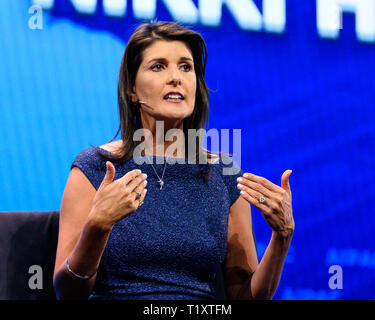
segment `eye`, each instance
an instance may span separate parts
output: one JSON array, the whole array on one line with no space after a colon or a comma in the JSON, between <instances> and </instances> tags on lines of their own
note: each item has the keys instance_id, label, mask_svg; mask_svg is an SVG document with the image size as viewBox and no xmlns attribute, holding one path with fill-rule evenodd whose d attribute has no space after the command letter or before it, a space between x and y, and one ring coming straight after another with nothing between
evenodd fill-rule
<instances>
[{"instance_id":1,"label":"eye","mask_svg":"<svg viewBox=\"0 0 375 320\"><path fill-rule=\"evenodd\" d=\"M158 63L159 64L156 64L150 68L153 70L157 70L157 71L161 70L162 64Z\"/></svg>"},{"instance_id":2,"label":"eye","mask_svg":"<svg viewBox=\"0 0 375 320\"><path fill-rule=\"evenodd\" d=\"M193 68L188 64L184 64L182 67L184 68L184 71L189 71Z\"/></svg>"}]
</instances>

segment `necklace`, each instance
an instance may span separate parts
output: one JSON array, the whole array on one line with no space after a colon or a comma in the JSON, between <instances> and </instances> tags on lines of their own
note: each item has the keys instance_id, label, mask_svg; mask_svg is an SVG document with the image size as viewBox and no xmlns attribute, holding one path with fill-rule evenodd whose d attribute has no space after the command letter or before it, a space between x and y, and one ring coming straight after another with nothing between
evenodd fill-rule
<instances>
[{"instance_id":1,"label":"necklace","mask_svg":"<svg viewBox=\"0 0 375 320\"><path fill-rule=\"evenodd\" d=\"M160 178L155 169L151 161L151 165L153 169L159 180L158 181L160 185L160 190L162 190L162 188L164 184L164 183L163 179L166 167L167 161L167 159L164 166L163 174L162 172L162 177Z\"/></svg>"}]
</instances>

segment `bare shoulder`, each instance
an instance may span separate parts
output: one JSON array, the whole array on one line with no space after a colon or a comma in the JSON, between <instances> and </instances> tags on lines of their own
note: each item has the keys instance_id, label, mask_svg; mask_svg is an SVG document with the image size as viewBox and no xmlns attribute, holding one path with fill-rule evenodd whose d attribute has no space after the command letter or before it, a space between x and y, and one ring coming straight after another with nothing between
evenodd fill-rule
<instances>
[{"instance_id":1,"label":"bare shoulder","mask_svg":"<svg viewBox=\"0 0 375 320\"><path fill-rule=\"evenodd\" d=\"M120 139L120 140L115 141L99 146L103 149L110 152L114 152L119 149L122 145L122 140Z\"/></svg>"},{"instance_id":2,"label":"bare shoulder","mask_svg":"<svg viewBox=\"0 0 375 320\"><path fill-rule=\"evenodd\" d=\"M208 162L211 164L213 164L219 161L220 157L219 159L219 156L215 155L210 159L208 159Z\"/></svg>"},{"instance_id":3,"label":"bare shoulder","mask_svg":"<svg viewBox=\"0 0 375 320\"><path fill-rule=\"evenodd\" d=\"M210 164L217 163L220 158L218 154L214 152L210 152L211 156L212 157L207 157L207 162ZM203 147L204 152L208 153L207 152L208 150L204 148Z\"/></svg>"}]
</instances>

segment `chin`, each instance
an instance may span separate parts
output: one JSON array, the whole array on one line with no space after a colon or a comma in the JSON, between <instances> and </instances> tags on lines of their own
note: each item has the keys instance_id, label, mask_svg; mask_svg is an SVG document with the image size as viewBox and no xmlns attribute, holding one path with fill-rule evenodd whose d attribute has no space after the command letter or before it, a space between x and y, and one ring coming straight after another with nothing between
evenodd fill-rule
<instances>
[{"instance_id":1,"label":"chin","mask_svg":"<svg viewBox=\"0 0 375 320\"><path fill-rule=\"evenodd\" d=\"M185 115L181 114L182 115L177 115L173 114L175 115L164 115L160 117L161 118L156 120L171 121L181 121L188 117L189 117L189 115Z\"/></svg>"},{"instance_id":2,"label":"chin","mask_svg":"<svg viewBox=\"0 0 375 320\"><path fill-rule=\"evenodd\" d=\"M176 110L169 110L160 114L160 117L166 120L182 120L188 117L192 114L193 110L189 108L190 109Z\"/></svg>"}]
</instances>

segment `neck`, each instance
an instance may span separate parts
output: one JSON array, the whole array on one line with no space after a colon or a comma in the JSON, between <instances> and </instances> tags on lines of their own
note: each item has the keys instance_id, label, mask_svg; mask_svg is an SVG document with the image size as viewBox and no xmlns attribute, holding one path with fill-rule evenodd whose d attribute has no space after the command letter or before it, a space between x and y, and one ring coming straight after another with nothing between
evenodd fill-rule
<instances>
[{"instance_id":1,"label":"neck","mask_svg":"<svg viewBox=\"0 0 375 320\"><path fill-rule=\"evenodd\" d=\"M184 158L185 150L185 142L183 130L183 120L160 120L152 119L152 121L142 121L142 127L149 130L145 136L145 153L148 155L152 155L164 157L173 157Z\"/></svg>"}]
</instances>

